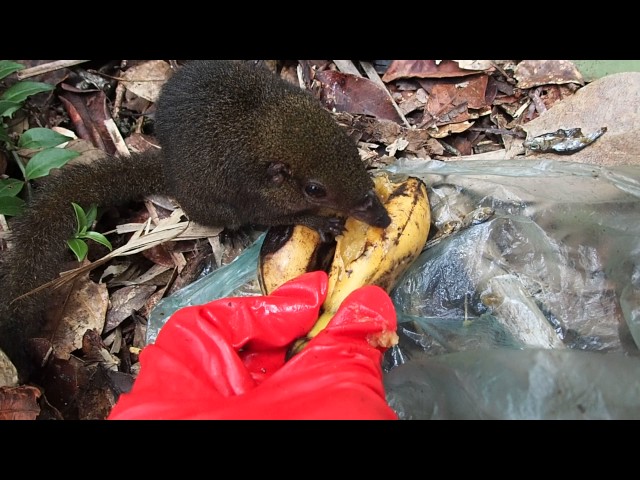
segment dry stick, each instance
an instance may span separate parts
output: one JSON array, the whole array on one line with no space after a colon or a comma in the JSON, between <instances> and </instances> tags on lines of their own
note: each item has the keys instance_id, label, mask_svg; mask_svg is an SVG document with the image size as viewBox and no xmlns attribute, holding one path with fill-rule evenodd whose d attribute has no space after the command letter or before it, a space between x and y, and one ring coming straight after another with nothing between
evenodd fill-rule
<instances>
[{"instance_id":1,"label":"dry stick","mask_svg":"<svg viewBox=\"0 0 640 480\"><path fill-rule=\"evenodd\" d=\"M186 261L183 254L180 252L175 252L172 250L168 250L169 255L171 256L175 266L179 272L183 272L182 271L186 264ZM146 199L144 203L152 219L153 223L157 226L160 221L157 211L154 204L150 200Z\"/></svg>"},{"instance_id":2,"label":"dry stick","mask_svg":"<svg viewBox=\"0 0 640 480\"><path fill-rule=\"evenodd\" d=\"M115 92L115 97L112 116L114 120L118 119L122 105L126 88L122 82L118 82Z\"/></svg>"},{"instance_id":3,"label":"dry stick","mask_svg":"<svg viewBox=\"0 0 640 480\"><path fill-rule=\"evenodd\" d=\"M352 61L348 60L333 60L334 63L341 72L350 74L361 77L362 76L355 65L354 65Z\"/></svg>"},{"instance_id":4,"label":"dry stick","mask_svg":"<svg viewBox=\"0 0 640 480\"><path fill-rule=\"evenodd\" d=\"M116 150L120 156L127 158L131 156L131 154L127 147L123 137L117 127L113 118L109 118L103 122L103 123L113 142L115 146Z\"/></svg>"},{"instance_id":5,"label":"dry stick","mask_svg":"<svg viewBox=\"0 0 640 480\"><path fill-rule=\"evenodd\" d=\"M31 67L18 71L17 76L18 80L22 80L28 78L60 69L65 68L89 61L90 60L58 60L55 61Z\"/></svg>"},{"instance_id":6,"label":"dry stick","mask_svg":"<svg viewBox=\"0 0 640 480\"><path fill-rule=\"evenodd\" d=\"M144 235L143 234L149 221L145 222L132 236L126 244L110 252L101 258L91 263L86 264L80 267L61 273L59 277L40 286L24 294L13 300L14 302L22 298L40 291L46 288L51 288L55 289L74 278L103 264L117 256L132 255L148 249L161 243L174 239L178 240L180 236L187 228L190 222L186 221L175 224L171 224L175 219L172 214L167 220L166 224L158 226Z\"/></svg>"},{"instance_id":7,"label":"dry stick","mask_svg":"<svg viewBox=\"0 0 640 480\"><path fill-rule=\"evenodd\" d=\"M0 215L0 243L4 238L9 236L9 227L5 217L5 215ZM8 246L11 245L7 237L6 241Z\"/></svg>"},{"instance_id":8,"label":"dry stick","mask_svg":"<svg viewBox=\"0 0 640 480\"><path fill-rule=\"evenodd\" d=\"M370 62L361 61L360 64L364 70L368 78L382 88L387 94L392 103L392 104L407 128L412 128L408 121L391 95L387 87L381 79L375 69Z\"/></svg>"}]
</instances>

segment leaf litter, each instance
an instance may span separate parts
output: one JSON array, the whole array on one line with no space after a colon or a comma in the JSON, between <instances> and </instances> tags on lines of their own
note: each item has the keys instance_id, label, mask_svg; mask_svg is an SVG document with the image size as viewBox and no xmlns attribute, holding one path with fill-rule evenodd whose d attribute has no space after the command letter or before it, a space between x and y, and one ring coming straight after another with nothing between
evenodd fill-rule
<instances>
[{"instance_id":1,"label":"leaf litter","mask_svg":"<svg viewBox=\"0 0 640 480\"><path fill-rule=\"evenodd\" d=\"M329 60L269 61L262 64L291 83L305 87L318 98L357 144L364 162L372 168L388 165L400 158L454 161L459 159L528 157L540 154L524 147L524 142L551 133L579 128L586 134L606 128L601 138L572 155L544 154L570 161L636 163L640 149L636 134L640 120L633 106L638 104L640 74L620 73L587 83L571 61L449 60L379 60L371 61ZM0 357L0 377L7 385L0 387L0 418L105 418L118 395L131 387L138 368L138 355L144 345L147 316L158 300L232 259L260 233L233 247L220 242L221 229L205 228L188 221L180 209L169 200L157 199L107 210L98 221L97 230L109 235L115 251L107 253L91 247L88 264L67 271L45 288L58 288L49 313L55 327L47 338L33 339L34 351L39 352L44 366L36 387L11 384L12 374ZM29 68L44 64L45 73L30 78L59 86L57 95L40 95L31 117L11 124L17 134L33 125L66 129L79 138L68 146L83 154L74 161L89 161L104 153L124 155L158 147L152 130L154 103L161 87L178 62L121 60L102 64L88 60L55 68L47 61L25 63ZM0 229L7 229L7 221L1 217Z\"/></svg>"}]
</instances>

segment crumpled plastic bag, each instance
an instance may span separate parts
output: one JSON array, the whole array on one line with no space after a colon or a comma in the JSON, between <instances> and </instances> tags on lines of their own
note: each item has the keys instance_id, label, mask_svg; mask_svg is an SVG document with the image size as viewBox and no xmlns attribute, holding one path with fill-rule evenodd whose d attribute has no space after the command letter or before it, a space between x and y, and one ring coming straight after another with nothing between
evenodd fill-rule
<instances>
[{"instance_id":1,"label":"crumpled plastic bag","mask_svg":"<svg viewBox=\"0 0 640 480\"><path fill-rule=\"evenodd\" d=\"M392 296L398 312L400 344L387 354L385 369L388 399L401 418L640 418L640 195L640 166L606 168L563 161L430 162L398 164L396 170L422 178L427 184L435 224L459 220L476 208L491 208L495 214L485 222L463 229L423 252L395 287Z\"/></svg>"},{"instance_id":2,"label":"crumpled plastic bag","mask_svg":"<svg viewBox=\"0 0 640 480\"><path fill-rule=\"evenodd\" d=\"M387 351L384 364L388 400L401 418L640 418L640 349L640 166L603 167L558 160L476 160L451 162L402 160L387 169L392 173L417 176L427 182L434 231L461 224L475 209L489 209L494 213L485 222L464 226L424 251L391 292L398 314L399 345ZM159 304L150 316L149 341L174 309L228 295L259 293L255 277L259 242L226 267L216 271ZM608 367L617 373L602 381L595 381ZM548 385L562 385L551 396ZM625 372L617 382L618 372Z\"/></svg>"}]
</instances>

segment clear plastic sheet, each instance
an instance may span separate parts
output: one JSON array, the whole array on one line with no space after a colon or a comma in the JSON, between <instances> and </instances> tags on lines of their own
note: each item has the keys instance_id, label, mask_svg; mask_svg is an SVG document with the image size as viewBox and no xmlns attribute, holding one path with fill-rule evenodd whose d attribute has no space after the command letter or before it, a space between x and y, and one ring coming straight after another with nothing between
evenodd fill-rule
<instances>
[{"instance_id":1,"label":"clear plastic sheet","mask_svg":"<svg viewBox=\"0 0 640 480\"><path fill-rule=\"evenodd\" d=\"M488 221L460 230L423 252L391 293L398 312L400 341L385 357L385 383L389 402L402 418L516 418L539 419L574 418L640 418L640 167L604 168L562 161L468 161L464 162L428 162L399 164L394 170L422 178L428 185L435 225L459 220L478 207L490 207L495 213Z\"/></svg>"},{"instance_id":2,"label":"clear plastic sheet","mask_svg":"<svg viewBox=\"0 0 640 480\"><path fill-rule=\"evenodd\" d=\"M507 349L472 350L416 359L396 368L385 379L388 402L401 419L567 419L640 419L640 385L639 380L640 358L617 353L605 354L575 350L541 349L511 350Z\"/></svg>"},{"instance_id":3,"label":"clear plastic sheet","mask_svg":"<svg viewBox=\"0 0 640 480\"><path fill-rule=\"evenodd\" d=\"M464 227L424 251L391 292L398 314L400 343L386 353L384 364L388 401L402 418L640 418L640 166L604 167L556 160L401 161L388 169L393 173L421 177L428 185L434 229L459 224L470 212L487 207L494 213L487 221ZM234 261L160 303L150 316L150 342L162 324L176 308L229 295L256 294L256 263L260 240Z\"/></svg>"}]
</instances>

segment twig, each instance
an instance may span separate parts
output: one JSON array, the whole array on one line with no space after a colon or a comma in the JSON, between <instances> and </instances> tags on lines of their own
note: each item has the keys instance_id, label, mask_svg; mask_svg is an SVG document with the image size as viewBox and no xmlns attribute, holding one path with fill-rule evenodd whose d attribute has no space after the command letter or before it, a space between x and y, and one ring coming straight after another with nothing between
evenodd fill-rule
<instances>
[{"instance_id":1,"label":"twig","mask_svg":"<svg viewBox=\"0 0 640 480\"><path fill-rule=\"evenodd\" d=\"M111 138L119 155L126 158L132 156L124 140L112 117L103 122L105 127Z\"/></svg>"},{"instance_id":2,"label":"twig","mask_svg":"<svg viewBox=\"0 0 640 480\"><path fill-rule=\"evenodd\" d=\"M61 273L59 277L40 286L20 296L13 300L14 302L28 296L47 288L51 288L55 289L74 278L103 264L117 256L132 255L148 249L179 236L188 226L189 221L175 224L161 225L155 228L147 234L143 235L144 227L141 227L129 240L126 244L110 252L101 258L91 263L90 262L78 268ZM174 220L169 217L170 221Z\"/></svg>"},{"instance_id":3,"label":"twig","mask_svg":"<svg viewBox=\"0 0 640 480\"><path fill-rule=\"evenodd\" d=\"M117 86L116 86L114 103L113 110L112 119L118 119L124 96L126 89L122 82L118 82Z\"/></svg>"},{"instance_id":4,"label":"twig","mask_svg":"<svg viewBox=\"0 0 640 480\"><path fill-rule=\"evenodd\" d=\"M516 119L531 105L532 101L529 99L527 99L523 104L521 107L519 107L517 111L512 115L514 119Z\"/></svg>"},{"instance_id":5,"label":"twig","mask_svg":"<svg viewBox=\"0 0 640 480\"><path fill-rule=\"evenodd\" d=\"M407 128L412 128L408 121L391 95L387 87L381 79L373 66L370 62L361 61L360 63L366 74L368 78L382 88L386 92L394 107L400 117Z\"/></svg>"},{"instance_id":6,"label":"twig","mask_svg":"<svg viewBox=\"0 0 640 480\"><path fill-rule=\"evenodd\" d=\"M523 136L522 132L501 128L495 128L487 127L489 128L479 127L472 127L468 129L471 131L485 133L500 135L509 135L521 137Z\"/></svg>"},{"instance_id":7,"label":"twig","mask_svg":"<svg viewBox=\"0 0 640 480\"><path fill-rule=\"evenodd\" d=\"M90 60L59 60L31 67L18 71L16 75L19 81L21 80L60 69L65 68L89 61Z\"/></svg>"},{"instance_id":8,"label":"twig","mask_svg":"<svg viewBox=\"0 0 640 480\"><path fill-rule=\"evenodd\" d=\"M363 77L359 71L352 61L348 60L332 60L341 72L351 74L359 77Z\"/></svg>"},{"instance_id":9,"label":"twig","mask_svg":"<svg viewBox=\"0 0 640 480\"><path fill-rule=\"evenodd\" d=\"M143 78L138 79L136 78L128 78L121 76L117 76L109 75L105 73L91 69L88 69L87 72L94 75L122 82L136 83L153 82L165 81L167 78L159 78L155 79Z\"/></svg>"},{"instance_id":10,"label":"twig","mask_svg":"<svg viewBox=\"0 0 640 480\"><path fill-rule=\"evenodd\" d=\"M544 113L547 109L540 97L540 94L542 90L542 87L538 87L532 91L530 89L528 96L532 100L535 107L536 111L540 114Z\"/></svg>"},{"instance_id":11,"label":"twig","mask_svg":"<svg viewBox=\"0 0 640 480\"><path fill-rule=\"evenodd\" d=\"M457 149L451 145L441 139L437 139L437 141L441 144L445 151L455 156L461 156L461 152Z\"/></svg>"}]
</instances>

